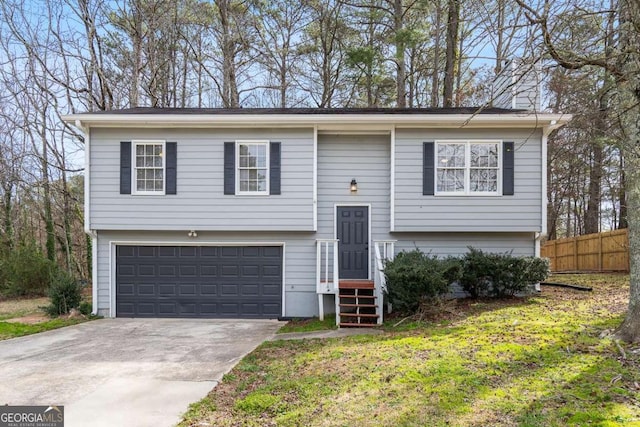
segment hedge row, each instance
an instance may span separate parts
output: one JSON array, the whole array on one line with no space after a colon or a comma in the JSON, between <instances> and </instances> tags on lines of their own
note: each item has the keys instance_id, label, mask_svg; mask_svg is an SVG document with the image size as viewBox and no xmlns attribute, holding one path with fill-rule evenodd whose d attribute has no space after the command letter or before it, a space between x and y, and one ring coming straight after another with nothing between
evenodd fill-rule
<instances>
[{"instance_id":1,"label":"hedge row","mask_svg":"<svg viewBox=\"0 0 640 427\"><path fill-rule=\"evenodd\" d=\"M545 280L549 273L549 260L533 257L516 257L509 253L486 253L481 250L469 247L469 252L461 257L440 258L415 250L398 254L395 259L386 263L384 272L387 279L387 295L395 310L402 312L415 312L422 304L442 297L448 293L450 284L458 282L472 298L489 297L501 298L525 292L531 285Z\"/></svg>"}]
</instances>

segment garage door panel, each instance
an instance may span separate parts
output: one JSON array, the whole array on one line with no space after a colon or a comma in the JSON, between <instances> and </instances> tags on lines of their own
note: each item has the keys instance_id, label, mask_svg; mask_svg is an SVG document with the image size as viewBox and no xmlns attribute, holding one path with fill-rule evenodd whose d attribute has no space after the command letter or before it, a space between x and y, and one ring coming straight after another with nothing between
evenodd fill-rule
<instances>
[{"instance_id":1,"label":"garage door panel","mask_svg":"<svg viewBox=\"0 0 640 427\"><path fill-rule=\"evenodd\" d=\"M219 248L217 247L201 247L200 250L200 254L202 258L214 257L214 258L219 256Z\"/></svg>"},{"instance_id":2,"label":"garage door panel","mask_svg":"<svg viewBox=\"0 0 640 427\"><path fill-rule=\"evenodd\" d=\"M140 257L156 257L157 255L157 247L150 247L140 246L138 250L137 256Z\"/></svg>"},{"instance_id":3,"label":"garage door panel","mask_svg":"<svg viewBox=\"0 0 640 427\"><path fill-rule=\"evenodd\" d=\"M246 247L242 248L242 257L245 258L252 257L256 258L260 256L260 247Z\"/></svg>"},{"instance_id":4,"label":"garage door panel","mask_svg":"<svg viewBox=\"0 0 640 427\"><path fill-rule=\"evenodd\" d=\"M184 246L186 247L179 247L179 257L183 259L192 258L197 258L198 248L196 247Z\"/></svg>"},{"instance_id":5,"label":"garage door panel","mask_svg":"<svg viewBox=\"0 0 640 427\"><path fill-rule=\"evenodd\" d=\"M234 297L239 295L238 286L237 284L231 284L227 283L225 284L221 284L219 287L219 291L220 291L219 295L222 297Z\"/></svg>"},{"instance_id":6,"label":"garage door panel","mask_svg":"<svg viewBox=\"0 0 640 427\"><path fill-rule=\"evenodd\" d=\"M155 296L156 294L156 285L154 284L141 283L136 286L137 291L136 294L143 297Z\"/></svg>"},{"instance_id":7,"label":"garage door panel","mask_svg":"<svg viewBox=\"0 0 640 427\"><path fill-rule=\"evenodd\" d=\"M259 277L260 271L260 266L258 265L245 265L243 266L242 267L242 277L252 277L254 278Z\"/></svg>"},{"instance_id":8,"label":"garage door panel","mask_svg":"<svg viewBox=\"0 0 640 427\"><path fill-rule=\"evenodd\" d=\"M266 284L262 286L262 295L265 296L275 296L279 297L281 294L281 289L280 285L274 284Z\"/></svg>"},{"instance_id":9,"label":"garage door panel","mask_svg":"<svg viewBox=\"0 0 640 427\"><path fill-rule=\"evenodd\" d=\"M194 296L197 294L196 289L197 288L195 284L180 284L179 287L179 295L182 296Z\"/></svg>"},{"instance_id":10,"label":"garage door panel","mask_svg":"<svg viewBox=\"0 0 640 427\"><path fill-rule=\"evenodd\" d=\"M281 308L280 309L280 304L263 304L262 307L264 316L265 315L278 316L280 312Z\"/></svg>"},{"instance_id":11,"label":"garage door panel","mask_svg":"<svg viewBox=\"0 0 640 427\"><path fill-rule=\"evenodd\" d=\"M140 265L138 266L138 270L137 272L138 276L144 276L155 277L157 273L156 272L156 265Z\"/></svg>"},{"instance_id":12,"label":"garage door panel","mask_svg":"<svg viewBox=\"0 0 640 427\"><path fill-rule=\"evenodd\" d=\"M263 247L262 254L263 257L267 258L271 257L272 258L280 258L281 256L281 247Z\"/></svg>"},{"instance_id":13,"label":"garage door panel","mask_svg":"<svg viewBox=\"0 0 640 427\"><path fill-rule=\"evenodd\" d=\"M217 285L213 284L202 284L200 288L200 291L202 295L208 295L206 296L213 295L217 295Z\"/></svg>"},{"instance_id":14,"label":"garage door panel","mask_svg":"<svg viewBox=\"0 0 640 427\"><path fill-rule=\"evenodd\" d=\"M116 246L116 314L123 317L218 317L273 318L281 315L282 269L282 247L218 247Z\"/></svg>"},{"instance_id":15,"label":"garage door panel","mask_svg":"<svg viewBox=\"0 0 640 427\"><path fill-rule=\"evenodd\" d=\"M226 265L222 265L222 268L221 277L226 278L230 277L235 278L233 277L238 277L239 271L239 267L238 265L228 264L224 264Z\"/></svg>"},{"instance_id":16,"label":"garage door panel","mask_svg":"<svg viewBox=\"0 0 640 427\"><path fill-rule=\"evenodd\" d=\"M122 302L118 304L118 314L122 315L123 316L131 317L135 315L136 313L136 309L135 304L128 302L129 303Z\"/></svg>"},{"instance_id":17,"label":"garage door panel","mask_svg":"<svg viewBox=\"0 0 640 427\"><path fill-rule=\"evenodd\" d=\"M158 268L158 276L163 277L170 277L172 278L177 277L177 270L176 266L170 265L160 265Z\"/></svg>"},{"instance_id":18,"label":"garage door panel","mask_svg":"<svg viewBox=\"0 0 640 427\"><path fill-rule=\"evenodd\" d=\"M117 272L118 276L123 277L132 277L136 276L136 269L134 265L129 265L125 264L123 265L118 265L117 270Z\"/></svg>"},{"instance_id":19,"label":"garage door panel","mask_svg":"<svg viewBox=\"0 0 640 427\"><path fill-rule=\"evenodd\" d=\"M141 302L137 304L136 305L136 310L135 310L138 315L143 316L147 315L150 316L155 316L156 314L156 304L152 303L149 303Z\"/></svg>"},{"instance_id":20,"label":"garage door panel","mask_svg":"<svg viewBox=\"0 0 640 427\"><path fill-rule=\"evenodd\" d=\"M267 278L277 278L275 279L281 278L282 274L281 273L281 267L278 265L265 265L262 269L262 277Z\"/></svg>"},{"instance_id":21,"label":"garage door panel","mask_svg":"<svg viewBox=\"0 0 640 427\"><path fill-rule=\"evenodd\" d=\"M190 317L195 317L197 314L197 304L195 303L186 303L184 304L180 304L179 309L179 314L182 315L186 315Z\"/></svg>"},{"instance_id":22,"label":"garage door panel","mask_svg":"<svg viewBox=\"0 0 640 427\"><path fill-rule=\"evenodd\" d=\"M175 315L177 312L177 308L176 303L172 302L161 302L156 305L157 310L156 312L158 316L169 315Z\"/></svg>"},{"instance_id":23,"label":"garage door panel","mask_svg":"<svg viewBox=\"0 0 640 427\"><path fill-rule=\"evenodd\" d=\"M177 295L176 288L176 284L159 284L158 287L158 295L161 297L166 297L175 296Z\"/></svg>"},{"instance_id":24,"label":"garage door panel","mask_svg":"<svg viewBox=\"0 0 640 427\"><path fill-rule=\"evenodd\" d=\"M204 264L206 265L201 265L200 270L200 276L203 277L217 277L218 273L218 269L216 265L212 265Z\"/></svg>"},{"instance_id":25,"label":"garage door panel","mask_svg":"<svg viewBox=\"0 0 640 427\"><path fill-rule=\"evenodd\" d=\"M240 285L240 294L243 296L259 296L260 286L261 285L255 284L243 284L245 285Z\"/></svg>"},{"instance_id":26,"label":"garage door panel","mask_svg":"<svg viewBox=\"0 0 640 427\"><path fill-rule=\"evenodd\" d=\"M126 296L133 296L135 291L135 285L130 283L123 283L119 284L119 295Z\"/></svg>"}]
</instances>

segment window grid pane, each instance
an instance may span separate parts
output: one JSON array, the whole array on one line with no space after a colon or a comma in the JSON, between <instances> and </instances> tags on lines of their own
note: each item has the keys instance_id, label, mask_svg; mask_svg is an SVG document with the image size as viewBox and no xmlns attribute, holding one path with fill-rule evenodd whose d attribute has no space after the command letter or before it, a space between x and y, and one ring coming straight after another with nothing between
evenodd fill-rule
<instances>
[{"instance_id":1,"label":"window grid pane","mask_svg":"<svg viewBox=\"0 0 640 427\"><path fill-rule=\"evenodd\" d=\"M239 192L266 192L267 188L267 174L268 170L267 163L267 143L248 143L246 144L239 144L238 157L239 183Z\"/></svg>"},{"instance_id":2,"label":"window grid pane","mask_svg":"<svg viewBox=\"0 0 640 427\"><path fill-rule=\"evenodd\" d=\"M436 161L436 186L437 192L446 193L496 193L498 189L499 163L499 143L484 143L456 142L454 143L438 143Z\"/></svg>"},{"instance_id":3,"label":"window grid pane","mask_svg":"<svg viewBox=\"0 0 640 427\"><path fill-rule=\"evenodd\" d=\"M141 192L155 192L162 193L164 189L164 171L163 148L163 144L153 144L143 143L141 144L136 144L135 172L136 180L136 191Z\"/></svg>"}]
</instances>

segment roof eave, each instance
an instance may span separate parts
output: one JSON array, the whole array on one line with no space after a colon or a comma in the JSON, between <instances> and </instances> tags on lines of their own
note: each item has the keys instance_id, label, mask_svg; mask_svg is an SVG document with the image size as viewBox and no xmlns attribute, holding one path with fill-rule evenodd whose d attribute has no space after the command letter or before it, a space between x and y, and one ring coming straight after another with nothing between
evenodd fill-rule
<instances>
[{"instance_id":1,"label":"roof eave","mask_svg":"<svg viewBox=\"0 0 640 427\"><path fill-rule=\"evenodd\" d=\"M273 114L237 115L185 114L160 115L138 114L125 115L109 114L84 114L62 115L63 121L85 127L238 127L316 127L329 129L333 127L366 125L368 130L370 126L387 127L431 127L435 128L452 127L483 128L481 127L506 128L522 127L527 128L538 128L555 125L562 125L568 122L572 116L567 114L527 113L495 114L427 114L393 115L370 114L328 115Z\"/></svg>"}]
</instances>

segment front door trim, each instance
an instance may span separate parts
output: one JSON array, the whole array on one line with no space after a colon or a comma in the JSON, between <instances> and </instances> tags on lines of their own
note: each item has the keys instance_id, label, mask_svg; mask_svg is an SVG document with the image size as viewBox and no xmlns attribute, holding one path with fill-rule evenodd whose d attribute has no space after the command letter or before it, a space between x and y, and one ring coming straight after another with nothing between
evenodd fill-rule
<instances>
[{"instance_id":1,"label":"front door trim","mask_svg":"<svg viewBox=\"0 0 640 427\"><path fill-rule=\"evenodd\" d=\"M372 236L371 231L371 204L363 203L339 203L334 205L334 220L333 229L334 231L333 238L337 240L337 228L338 220L337 222L338 214L337 216L338 207L367 207L368 217L368 248L369 246L367 261L367 280L371 280L371 257L372 259L371 248L372 248L371 241Z\"/></svg>"}]
</instances>

